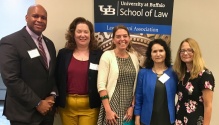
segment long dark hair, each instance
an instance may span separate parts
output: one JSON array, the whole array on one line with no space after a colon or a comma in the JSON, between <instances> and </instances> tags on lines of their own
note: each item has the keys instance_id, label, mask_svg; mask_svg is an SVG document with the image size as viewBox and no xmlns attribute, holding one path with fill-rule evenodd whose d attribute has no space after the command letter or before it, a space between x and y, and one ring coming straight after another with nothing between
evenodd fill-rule
<instances>
[{"instance_id":1,"label":"long dark hair","mask_svg":"<svg viewBox=\"0 0 219 125\"><path fill-rule=\"evenodd\" d=\"M146 58L144 67L145 66L147 68L152 68L154 64L154 62L151 57L152 47L154 44L158 44L162 46L163 46L164 49L166 53L165 64L168 68L169 67L171 66L171 52L169 47L165 41L161 39L154 39L156 40L151 41L148 46L146 53Z\"/></svg>"}]
</instances>

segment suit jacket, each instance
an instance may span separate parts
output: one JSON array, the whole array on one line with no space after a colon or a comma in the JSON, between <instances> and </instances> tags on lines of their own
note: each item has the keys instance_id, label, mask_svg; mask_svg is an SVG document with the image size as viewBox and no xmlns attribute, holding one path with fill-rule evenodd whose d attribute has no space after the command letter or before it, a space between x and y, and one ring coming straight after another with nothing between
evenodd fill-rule
<instances>
[{"instance_id":1,"label":"suit jacket","mask_svg":"<svg viewBox=\"0 0 219 125\"><path fill-rule=\"evenodd\" d=\"M42 120L44 116L39 113L35 108L40 101L50 95L51 92L54 91L56 92L56 87L54 73L55 69L56 57L56 53L55 48L53 42L44 36L43 37L49 52L51 59L49 65L49 69L47 70L44 64L42 56L34 57L36 58L31 58L28 51L38 48L29 34L25 27L19 31L5 37L1 39L0 44L0 69L4 84L7 86L7 90L4 109L3 113L9 120L22 122L25 123L29 123Z\"/></svg>"},{"instance_id":2,"label":"suit jacket","mask_svg":"<svg viewBox=\"0 0 219 125\"><path fill-rule=\"evenodd\" d=\"M57 106L64 107L65 107L66 102L67 90L67 79L68 73L67 75L68 67L72 58L73 50L68 49L64 48L59 51L57 58L56 77L57 85L59 93L59 95L56 100L57 102L56 101ZM93 70L89 68L88 73L88 92L89 98L90 108L93 108L100 107L101 102L99 94L97 90L97 76L98 70ZM102 50L91 50L89 54L89 64L88 68L90 65L90 63L97 64L98 66L100 58L103 52Z\"/></svg>"}]
</instances>

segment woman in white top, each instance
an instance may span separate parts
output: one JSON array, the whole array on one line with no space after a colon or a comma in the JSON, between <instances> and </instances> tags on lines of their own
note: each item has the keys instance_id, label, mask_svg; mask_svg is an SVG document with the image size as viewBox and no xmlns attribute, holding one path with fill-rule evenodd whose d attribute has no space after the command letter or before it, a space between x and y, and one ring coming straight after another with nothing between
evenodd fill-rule
<instances>
[{"instance_id":1,"label":"woman in white top","mask_svg":"<svg viewBox=\"0 0 219 125\"><path fill-rule=\"evenodd\" d=\"M113 31L112 50L105 51L100 60L98 71L98 81L97 85L100 96L102 102L97 125L104 125L108 124L113 125L122 125L123 120L130 121L133 115L134 101L134 92L136 84L136 79L139 68L139 64L138 60L136 56L132 51L131 47L130 36L128 29L125 26L119 25L114 27Z\"/></svg>"}]
</instances>

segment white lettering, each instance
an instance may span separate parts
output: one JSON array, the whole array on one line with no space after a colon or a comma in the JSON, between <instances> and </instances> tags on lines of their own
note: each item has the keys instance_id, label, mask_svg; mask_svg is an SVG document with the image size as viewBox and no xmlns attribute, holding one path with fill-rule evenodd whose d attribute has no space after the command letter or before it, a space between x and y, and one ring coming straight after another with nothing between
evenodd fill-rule
<instances>
[{"instance_id":1,"label":"white lettering","mask_svg":"<svg viewBox=\"0 0 219 125\"><path fill-rule=\"evenodd\" d=\"M112 5L107 5L107 8L104 8L104 5L99 5L100 11L103 12L103 15L115 15L115 8L112 8Z\"/></svg>"},{"instance_id":2,"label":"white lettering","mask_svg":"<svg viewBox=\"0 0 219 125\"><path fill-rule=\"evenodd\" d=\"M135 10L130 10L129 7L126 11L124 8L121 8L120 11L120 13L121 11L120 16L143 16L143 9L137 11Z\"/></svg>"},{"instance_id":3,"label":"white lettering","mask_svg":"<svg viewBox=\"0 0 219 125\"><path fill-rule=\"evenodd\" d=\"M144 4L139 2L130 2L126 1L128 2L122 1L120 2L122 6L138 6L143 7Z\"/></svg>"},{"instance_id":4,"label":"white lettering","mask_svg":"<svg viewBox=\"0 0 219 125\"><path fill-rule=\"evenodd\" d=\"M154 13L154 17L163 17L167 18L168 14L168 12L159 12L157 13L155 9Z\"/></svg>"},{"instance_id":5,"label":"white lettering","mask_svg":"<svg viewBox=\"0 0 219 125\"><path fill-rule=\"evenodd\" d=\"M160 7L164 8L165 6L165 4L161 3L150 3L150 7Z\"/></svg>"},{"instance_id":6,"label":"white lettering","mask_svg":"<svg viewBox=\"0 0 219 125\"><path fill-rule=\"evenodd\" d=\"M113 30L114 27L111 27L107 25L107 30Z\"/></svg>"},{"instance_id":7,"label":"white lettering","mask_svg":"<svg viewBox=\"0 0 219 125\"><path fill-rule=\"evenodd\" d=\"M145 16L147 17L151 17L153 9L149 10L151 11L145 11Z\"/></svg>"},{"instance_id":8,"label":"white lettering","mask_svg":"<svg viewBox=\"0 0 219 125\"><path fill-rule=\"evenodd\" d=\"M151 27L147 28L149 27L143 27L145 28L139 27L134 27L134 31L138 31L142 32L140 31L145 32L158 32L158 29Z\"/></svg>"}]
</instances>

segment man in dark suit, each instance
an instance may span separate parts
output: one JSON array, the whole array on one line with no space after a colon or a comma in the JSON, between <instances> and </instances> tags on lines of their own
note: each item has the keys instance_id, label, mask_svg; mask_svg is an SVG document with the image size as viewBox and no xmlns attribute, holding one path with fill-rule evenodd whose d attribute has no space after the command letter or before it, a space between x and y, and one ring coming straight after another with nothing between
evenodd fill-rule
<instances>
[{"instance_id":1,"label":"man in dark suit","mask_svg":"<svg viewBox=\"0 0 219 125\"><path fill-rule=\"evenodd\" d=\"M56 53L55 48L53 42L46 37L41 34L46 29L47 23L47 13L43 6L39 5L34 5L29 7L27 12L26 19L27 24L24 28L19 31L5 37L1 39L0 44L0 69L4 84L6 85L7 89L3 114L10 120L11 125L53 125L54 115L54 109L53 107L55 96L57 93L54 74L55 69ZM43 39L39 39L40 36Z\"/></svg>"}]
</instances>

